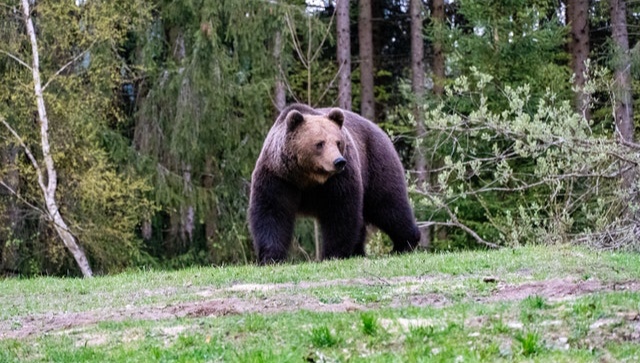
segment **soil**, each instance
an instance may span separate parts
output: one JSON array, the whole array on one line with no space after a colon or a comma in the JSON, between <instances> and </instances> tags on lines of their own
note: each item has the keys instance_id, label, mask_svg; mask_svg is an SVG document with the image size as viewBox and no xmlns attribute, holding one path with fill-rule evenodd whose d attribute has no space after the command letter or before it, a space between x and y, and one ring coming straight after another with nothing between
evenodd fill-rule
<instances>
[{"instance_id":1,"label":"soil","mask_svg":"<svg viewBox=\"0 0 640 363\"><path fill-rule=\"evenodd\" d=\"M0 322L0 339L14 339L74 329L102 322L115 322L127 320L160 320L195 317L220 316L253 313L266 314L304 310L318 312L346 312L375 309L380 303L360 304L347 299L336 303L323 303L311 294L304 294L302 290L316 287L339 286L396 286L403 291L389 303L391 307L418 306L444 307L453 303L443 294L431 293L426 294L417 292L412 286L443 278L441 276L401 277L381 279L376 277L345 280L275 284L241 284L222 289L201 290L197 294L202 300L158 306L130 306L119 309L103 309L73 313L57 312L16 317L8 321ZM629 281L621 283L604 283L595 279L585 280L569 278L527 282L520 284L506 284L493 277L482 281L496 285L488 296L468 296L472 301L483 302L518 301L533 295L541 296L550 301L560 301L598 292L617 291L640 291L640 281ZM261 292L283 290L296 288L293 294L276 294L266 297L254 296L244 297L206 298L222 291L228 293Z\"/></svg>"}]
</instances>

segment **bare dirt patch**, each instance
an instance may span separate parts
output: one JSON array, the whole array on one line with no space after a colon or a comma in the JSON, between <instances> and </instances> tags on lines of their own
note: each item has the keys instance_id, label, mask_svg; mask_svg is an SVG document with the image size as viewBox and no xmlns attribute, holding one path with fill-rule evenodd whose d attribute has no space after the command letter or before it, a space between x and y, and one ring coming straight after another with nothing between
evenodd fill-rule
<instances>
[{"instance_id":1,"label":"bare dirt patch","mask_svg":"<svg viewBox=\"0 0 640 363\"><path fill-rule=\"evenodd\" d=\"M325 304L312 297L301 295L286 296L262 299L242 299L233 297L189 302L163 306L151 306L114 310L98 310L75 313L55 313L27 316L0 323L0 339L13 338L22 338L34 335L85 326L107 321L116 322L128 320L147 320L152 321L190 317L220 316L253 313L273 313L303 310L318 312L347 312L367 309L367 307L348 300L333 304Z\"/></svg>"},{"instance_id":2,"label":"bare dirt patch","mask_svg":"<svg viewBox=\"0 0 640 363\"><path fill-rule=\"evenodd\" d=\"M15 339L52 332L62 331L104 322L116 322L128 320L148 320L152 321L190 317L221 316L254 313L265 314L305 310L316 312L347 312L374 309L380 305L376 303L359 304L347 298L335 303L327 304L310 295L296 290L294 294L274 294L268 297L229 297L209 299L159 306L131 306L121 309L102 309L76 313L54 312L43 314L16 317L0 323L0 339L11 338ZM630 281L622 283L606 283L596 280L583 280L572 278L566 278L513 284L497 283L495 288L488 297L469 297L478 302L518 301L533 295L544 297L552 301L560 301L598 292L613 291L640 291L640 281ZM294 284L269 284L261 285L249 284L235 285L225 289L226 293L254 291L258 292L291 289L305 289L338 285L359 286L426 284L442 277L400 277L383 279L371 278L317 282L305 282ZM434 293L421 294L410 288L390 301L390 307L421 306L444 307L454 303L446 295ZM206 298L209 294L199 294Z\"/></svg>"},{"instance_id":3,"label":"bare dirt patch","mask_svg":"<svg viewBox=\"0 0 640 363\"><path fill-rule=\"evenodd\" d=\"M529 296L539 296L544 297L551 301L561 301L588 294L597 292L610 291L640 291L640 282L636 281L631 281L620 283L606 283L596 280L583 280L572 278L566 278L562 279L555 279L540 281L529 282L521 284L498 284L496 288L488 298L484 299L479 299L489 302L516 300L521 300Z\"/></svg>"},{"instance_id":4,"label":"bare dirt patch","mask_svg":"<svg viewBox=\"0 0 640 363\"><path fill-rule=\"evenodd\" d=\"M416 284L423 284L439 280L450 279L452 276L444 275L438 275L430 276L424 275L422 276L404 276L384 278L380 277L374 277L350 279L339 279L326 281L290 283L258 284L251 283L247 284L242 283L219 289L206 289L196 292L196 295L203 296L212 296L224 292L267 292L297 289L307 289L337 286L391 286L407 284L407 285Z\"/></svg>"}]
</instances>

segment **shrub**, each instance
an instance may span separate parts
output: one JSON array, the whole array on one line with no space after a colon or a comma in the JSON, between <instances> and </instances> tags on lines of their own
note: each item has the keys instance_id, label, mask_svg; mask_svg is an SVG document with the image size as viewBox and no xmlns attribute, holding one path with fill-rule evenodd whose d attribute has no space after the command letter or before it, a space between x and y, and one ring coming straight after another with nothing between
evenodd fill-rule
<instances>
[{"instance_id":1,"label":"shrub","mask_svg":"<svg viewBox=\"0 0 640 363\"><path fill-rule=\"evenodd\" d=\"M489 100L483 91L492 81L492 77L475 72L471 80L461 76L447 90L447 99L465 98L476 107L466 113L457 111L455 101L431 107L425 111L426 134L418 138L418 146L427 150L434 150L430 182L426 185L414 186L412 190L418 213L428 220L423 226L458 227L480 244L493 247L540 243L551 244L573 242L608 248L628 247L637 248L639 231L635 218L637 213L638 185L634 177L640 164L640 145L618 140L612 132L598 129L573 109L569 101L559 100L551 91L532 102L528 85L516 88L504 87L502 94L503 100ZM596 79L601 82L609 76L601 71ZM508 105L502 110L494 104ZM454 231L448 237L457 236Z\"/></svg>"}]
</instances>

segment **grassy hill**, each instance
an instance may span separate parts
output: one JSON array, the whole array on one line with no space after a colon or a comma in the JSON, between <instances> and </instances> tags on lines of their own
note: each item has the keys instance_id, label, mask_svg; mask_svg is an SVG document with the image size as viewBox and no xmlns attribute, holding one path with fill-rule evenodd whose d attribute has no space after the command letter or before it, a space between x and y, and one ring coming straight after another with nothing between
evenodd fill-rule
<instances>
[{"instance_id":1,"label":"grassy hill","mask_svg":"<svg viewBox=\"0 0 640 363\"><path fill-rule=\"evenodd\" d=\"M640 360L640 255L591 251L574 247L530 247L497 251L438 254L417 253L378 259L361 259L263 267L250 266L215 268L196 268L173 272L141 271L87 280L49 278L0 280L0 362L34 361L51 362L444 362L531 361L571 362Z\"/></svg>"}]
</instances>

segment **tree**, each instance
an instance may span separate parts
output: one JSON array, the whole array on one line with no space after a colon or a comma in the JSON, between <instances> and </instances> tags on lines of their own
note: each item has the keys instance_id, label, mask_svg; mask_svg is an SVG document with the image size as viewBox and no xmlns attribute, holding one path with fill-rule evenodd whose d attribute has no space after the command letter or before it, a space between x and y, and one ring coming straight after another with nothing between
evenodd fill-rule
<instances>
[{"instance_id":1,"label":"tree","mask_svg":"<svg viewBox=\"0 0 640 363\"><path fill-rule=\"evenodd\" d=\"M422 136L426 132L422 115L422 111L419 106L423 102L424 92L424 76L425 72L424 67L424 51L423 28L423 9L421 0L410 0L410 7L411 29L411 54L412 94L415 98L414 102L413 113L416 124L416 131L417 135ZM427 180L427 170L426 159L421 149L418 149L415 165L418 186L422 184Z\"/></svg>"},{"instance_id":2,"label":"tree","mask_svg":"<svg viewBox=\"0 0 640 363\"><path fill-rule=\"evenodd\" d=\"M424 137L426 131L423 114L423 110L421 106L423 102L425 86L424 85L425 80L424 59L423 20L423 9L422 0L410 0L410 6L411 28L411 55L412 93L415 98L413 108L413 113L416 124L416 134L420 137ZM415 166L417 176L416 181L419 188L423 188L428 179L428 167L423 148L417 148ZM426 230L422 230L420 245L426 247L429 245L430 237Z\"/></svg>"},{"instance_id":3,"label":"tree","mask_svg":"<svg viewBox=\"0 0 640 363\"><path fill-rule=\"evenodd\" d=\"M361 103L360 112L362 116L370 120L375 120L374 78L373 59L372 21L371 0L359 0L358 31L360 70L360 81L361 93L360 91Z\"/></svg>"},{"instance_id":4,"label":"tree","mask_svg":"<svg viewBox=\"0 0 640 363\"><path fill-rule=\"evenodd\" d=\"M451 40L455 46L455 57L451 57L451 66L453 78L461 74L470 75L473 67L481 72L492 75L499 84L515 86L528 83L532 91L532 97L536 98L545 93L547 89L551 89L563 98L571 97L571 90L567 82L558 82L557 79L568 79L569 74L565 65L566 61L564 27L556 16L556 3L552 1L516 0L507 2L496 0L481 1L477 0L459 0ZM502 108L506 105L495 105Z\"/></svg>"},{"instance_id":5,"label":"tree","mask_svg":"<svg viewBox=\"0 0 640 363\"><path fill-rule=\"evenodd\" d=\"M285 1L223 0L206 0L196 2L180 1L160 2L149 30L151 36L141 34L139 44L130 50L132 66L144 70L133 85L135 98L130 126L133 130L133 141L140 154L141 173L148 176L154 187L151 193L159 208L150 218L154 233L145 243L150 255L170 266L190 264L244 262L251 260L249 235L245 223L249 180L264 136L273 122L275 80L280 79L287 88L288 67L294 52L288 43L289 35L284 19L288 13L303 16L304 8ZM194 216L193 238L174 238L168 227L181 219L173 215ZM184 58L174 58L176 34L183 34ZM277 32L281 33L281 46L278 46ZM282 92L278 102L282 102Z\"/></svg>"},{"instance_id":6,"label":"tree","mask_svg":"<svg viewBox=\"0 0 640 363\"><path fill-rule=\"evenodd\" d=\"M437 69L436 64L443 61L438 59L438 48L447 50L447 77L472 80L478 71L493 76L493 80L482 93L488 97L486 104L488 108L495 111L506 109L509 105L503 96L504 88L515 88L528 83L531 91L528 95L535 101L549 90L556 93L557 98L564 100L572 96L567 82L558 82L557 79L569 80L569 76L565 64L563 28L555 16L555 5L549 1L517 0L508 2L498 1L460 0L441 8L440 2L432 2L431 45L433 50L434 92L441 92L444 67ZM432 248L466 248L475 245L469 236L447 226L434 223L440 221L453 221L449 211L456 211L457 222L471 227L483 238L494 239L497 231L491 227L487 216L502 212L513 205L500 192L488 192L482 204L467 198L453 199L449 210L442 208L423 208L418 203L416 214L429 221L425 226L439 226L437 236L446 236L442 239L434 238ZM445 190L447 186L439 182L444 176L442 172L452 152L458 148L468 148L477 155L491 154L492 142L468 144L460 138L460 144L445 144L433 134L434 119L430 117L427 123L429 130L421 147L431 152L432 182L423 192L437 194ZM441 99L443 108L464 115L472 114L478 111L478 101L467 96L458 97L457 84L452 87L454 91ZM521 163L516 166L518 173L528 170L529 164ZM478 179L472 178L470 184L493 176L482 174ZM440 23L446 14L449 18L446 24L451 24L451 29ZM531 101L525 107L533 107L536 103Z\"/></svg>"},{"instance_id":7,"label":"tree","mask_svg":"<svg viewBox=\"0 0 640 363\"><path fill-rule=\"evenodd\" d=\"M445 71L445 56L443 50L445 30L445 7L444 0L431 0L431 17L433 32L432 46L433 56L432 60L433 84L433 93L439 100L443 95L444 91Z\"/></svg>"},{"instance_id":8,"label":"tree","mask_svg":"<svg viewBox=\"0 0 640 363\"><path fill-rule=\"evenodd\" d=\"M586 62L589 56L589 0L567 0L567 21L570 27L570 38L568 43L568 47L571 58L571 67L574 74L574 85L577 89L575 93L574 104L577 111L582 113L588 120L590 117L589 102L589 95L582 90L585 84Z\"/></svg>"},{"instance_id":9,"label":"tree","mask_svg":"<svg viewBox=\"0 0 640 363\"><path fill-rule=\"evenodd\" d=\"M629 51L629 44L626 15L626 4L625 0L610 0L610 10L612 34L612 39L615 46L615 55L614 59L615 79L614 91L615 103L615 112L614 110L617 137L624 141L633 142L634 138L633 109L633 102L631 90L631 63Z\"/></svg>"},{"instance_id":10,"label":"tree","mask_svg":"<svg viewBox=\"0 0 640 363\"><path fill-rule=\"evenodd\" d=\"M640 162L639 146L634 143L623 143L605 133L594 132L593 124L584 121L567 100L559 100L554 92L548 91L539 99L532 98L530 86L506 87L501 96L508 100L506 109L492 111L489 103L497 101L488 97L487 91L493 94L496 81L490 76L477 73L454 81L455 93L470 98L478 107L470 114L439 106L431 107L426 115L431 128L430 137L439 138L438 145L447 151L447 157L438 175L439 188L423 192L423 199L417 203L432 204L443 211L447 218L422 224L456 227L465 232L479 244L488 247L494 247L498 244L512 246L531 243L555 244L562 243L581 243L601 247L638 249L640 238L636 218L628 213L631 200L638 200L638 190L633 184L621 185L620 180L628 170L636 171ZM460 203L461 199L478 206L484 211L485 221L462 219L464 204ZM598 79L607 83L609 77L606 72L597 72ZM482 145L490 143L490 148Z\"/></svg>"},{"instance_id":11,"label":"tree","mask_svg":"<svg viewBox=\"0 0 640 363\"><path fill-rule=\"evenodd\" d=\"M62 216L58 204L58 199L56 195L58 184L57 168L53 158L50 142L49 125L49 120L44 98L40 72L40 58L35 28L32 21L29 0L22 0L22 11L30 45L32 61L30 66L23 64L31 70L33 81L33 89L36 105L40 130L40 150L44 164L44 170L21 136L3 119L0 120L9 130L27 155L37 176L37 180L46 206L46 217L52 223L55 230L66 248L73 256L84 277L92 277L93 273L83 248L77 242L75 237L71 232L65 220Z\"/></svg>"},{"instance_id":12,"label":"tree","mask_svg":"<svg viewBox=\"0 0 640 363\"><path fill-rule=\"evenodd\" d=\"M274 39L274 43L273 50L274 60L277 67L277 72L274 91L274 104L278 112L286 107L286 87L284 79L284 73L282 63L282 51L283 49L282 32L278 30L275 34Z\"/></svg>"},{"instance_id":13,"label":"tree","mask_svg":"<svg viewBox=\"0 0 640 363\"><path fill-rule=\"evenodd\" d=\"M339 107L347 110L351 110L352 97L351 92L351 60L350 35L349 0L336 0L336 16L337 38L337 61L339 69L338 83L339 95L338 103Z\"/></svg>"},{"instance_id":14,"label":"tree","mask_svg":"<svg viewBox=\"0 0 640 363\"><path fill-rule=\"evenodd\" d=\"M109 128L121 126L122 116L116 101L125 79L129 73L118 53L126 38L143 23L147 6L142 0L129 3L91 2L84 3L66 2L60 3L38 2L36 7L25 12L23 6L31 6L32 2L15 2L14 7L0 7L0 70L3 80L0 90L0 112L6 122L0 126L1 149L13 143L19 151L11 168L0 167L0 178L5 184L1 188L13 194L20 221L12 235L9 246L17 253L15 269L19 274L84 274L118 271L142 259L139 241L134 235L140 216L146 214L150 202L142 195L148 192L148 185L122 157L130 151L123 140ZM0 240L5 248L10 241ZM8 200L0 197L0 203Z\"/></svg>"}]
</instances>

